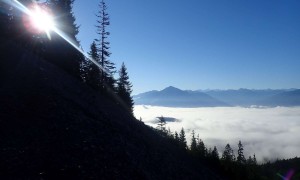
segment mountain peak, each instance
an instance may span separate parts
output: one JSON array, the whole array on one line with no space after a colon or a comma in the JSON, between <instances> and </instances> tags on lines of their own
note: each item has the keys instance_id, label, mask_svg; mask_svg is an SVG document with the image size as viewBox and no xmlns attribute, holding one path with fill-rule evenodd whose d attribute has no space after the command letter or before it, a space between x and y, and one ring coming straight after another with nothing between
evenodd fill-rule
<instances>
[{"instance_id":1,"label":"mountain peak","mask_svg":"<svg viewBox=\"0 0 300 180\"><path fill-rule=\"evenodd\" d=\"M168 86L170 87L167 87L161 91L183 91L173 86Z\"/></svg>"}]
</instances>

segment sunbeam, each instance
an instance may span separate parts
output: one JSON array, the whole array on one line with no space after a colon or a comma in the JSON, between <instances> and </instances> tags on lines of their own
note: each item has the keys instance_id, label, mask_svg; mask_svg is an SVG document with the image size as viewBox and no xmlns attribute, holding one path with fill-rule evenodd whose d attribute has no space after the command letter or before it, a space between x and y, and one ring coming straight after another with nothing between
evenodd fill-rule
<instances>
[{"instance_id":1,"label":"sunbeam","mask_svg":"<svg viewBox=\"0 0 300 180\"><path fill-rule=\"evenodd\" d=\"M87 53L86 53L69 37L61 30L56 27L54 22L48 21L52 23L53 24L49 25L50 24L43 26L43 30L45 27L45 32L47 35L49 39L50 35L50 31L54 32L62 38L72 46L83 55L84 55L86 59L87 59L93 63L106 73L108 72L96 61L93 58L89 57ZM20 2L17 0L4 0L4 3L6 3L14 7L20 11L24 13L30 17L34 17L36 16L35 12L31 10L25 6ZM38 6L36 2L34 0L34 6ZM39 17L38 19L39 23L41 20ZM50 19L50 17L47 17L47 19ZM41 24L45 24L44 22ZM45 16L44 14L43 16Z\"/></svg>"},{"instance_id":2,"label":"sunbeam","mask_svg":"<svg viewBox=\"0 0 300 180\"><path fill-rule=\"evenodd\" d=\"M78 51L86 57L86 58L92 62L97 66L103 71L106 73L106 70L96 61L92 58L87 55L89 54L87 54L78 46L76 44L72 39L67 36L64 32L59 29L55 27L54 27L52 31L59 35L61 37L71 45Z\"/></svg>"}]
</instances>

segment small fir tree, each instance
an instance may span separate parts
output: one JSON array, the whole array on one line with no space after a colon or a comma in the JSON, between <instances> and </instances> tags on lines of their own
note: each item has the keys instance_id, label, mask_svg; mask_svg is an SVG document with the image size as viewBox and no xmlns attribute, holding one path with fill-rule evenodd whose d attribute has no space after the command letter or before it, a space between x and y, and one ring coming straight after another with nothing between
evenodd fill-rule
<instances>
[{"instance_id":1,"label":"small fir tree","mask_svg":"<svg viewBox=\"0 0 300 180\"><path fill-rule=\"evenodd\" d=\"M158 121L158 127L157 128L162 132L166 132L166 127L165 129L166 123L166 121L164 117L162 115L161 117L157 117Z\"/></svg>"},{"instance_id":2,"label":"small fir tree","mask_svg":"<svg viewBox=\"0 0 300 180\"><path fill-rule=\"evenodd\" d=\"M217 160L219 160L219 154L217 149L215 145L214 148L211 153L211 155L212 159Z\"/></svg>"},{"instance_id":3,"label":"small fir tree","mask_svg":"<svg viewBox=\"0 0 300 180\"><path fill-rule=\"evenodd\" d=\"M175 131L174 136L175 142L179 144L179 136L177 132L178 131Z\"/></svg>"},{"instance_id":4,"label":"small fir tree","mask_svg":"<svg viewBox=\"0 0 300 180\"><path fill-rule=\"evenodd\" d=\"M179 135L179 143L181 148L186 149L187 148L187 144L186 139L184 128L182 128Z\"/></svg>"},{"instance_id":5,"label":"small fir tree","mask_svg":"<svg viewBox=\"0 0 300 180\"><path fill-rule=\"evenodd\" d=\"M85 72L86 71L85 79L86 83L95 89L99 90L100 86L100 70L98 66L88 60L86 62ZM90 57L91 58L97 62L99 62L99 56L97 51L97 47L95 41L91 44L89 55Z\"/></svg>"},{"instance_id":6,"label":"small fir tree","mask_svg":"<svg viewBox=\"0 0 300 180\"><path fill-rule=\"evenodd\" d=\"M224 151L222 155L222 160L226 161L227 162L231 162L235 161L235 156L233 150L228 143L225 147Z\"/></svg>"},{"instance_id":7,"label":"small fir tree","mask_svg":"<svg viewBox=\"0 0 300 180\"><path fill-rule=\"evenodd\" d=\"M170 128L171 127L168 127L167 132L168 137L172 139L174 139L174 136Z\"/></svg>"},{"instance_id":8,"label":"small fir tree","mask_svg":"<svg viewBox=\"0 0 300 180\"><path fill-rule=\"evenodd\" d=\"M198 137L197 151L199 155L200 158L205 158L207 154L207 149L203 141Z\"/></svg>"},{"instance_id":9,"label":"small fir tree","mask_svg":"<svg viewBox=\"0 0 300 180\"><path fill-rule=\"evenodd\" d=\"M195 133L193 129L192 133L191 144L190 149L193 154L195 154L197 151L197 142L195 137Z\"/></svg>"},{"instance_id":10,"label":"small fir tree","mask_svg":"<svg viewBox=\"0 0 300 180\"><path fill-rule=\"evenodd\" d=\"M127 69L124 63L123 62L120 70L119 73L119 78L117 82L117 95L120 97L121 101L121 102L127 110L131 113L133 113L133 107L134 103L132 97L131 98L132 89L132 85L129 80L129 75L128 77Z\"/></svg>"}]
</instances>

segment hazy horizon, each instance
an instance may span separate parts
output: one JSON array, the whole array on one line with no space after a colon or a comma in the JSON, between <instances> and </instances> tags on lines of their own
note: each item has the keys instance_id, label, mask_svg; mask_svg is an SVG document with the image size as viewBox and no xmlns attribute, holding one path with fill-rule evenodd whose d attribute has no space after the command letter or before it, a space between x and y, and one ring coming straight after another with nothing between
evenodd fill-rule
<instances>
[{"instance_id":1,"label":"hazy horizon","mask_svg":"<svg viewBox=\"0 0 300 180\"><path fill-rule=\"evenodd\" d=\"M288 88L247 88L243 87L237 88L207 88L185 89L180 87L172 86L174 85L170 85L163 88L159 89L150 89L143 92L137 93L138 94L133 94L134 96L139 94L151 91L160 91L165 89L169 87L173 87L179 89L183 91L215 91L213 90L219 91L236 90L240 90L244 89L251 90L293 90L300 89L300 88L296 88L292 87Z\"/></svg>"}]
</instances>

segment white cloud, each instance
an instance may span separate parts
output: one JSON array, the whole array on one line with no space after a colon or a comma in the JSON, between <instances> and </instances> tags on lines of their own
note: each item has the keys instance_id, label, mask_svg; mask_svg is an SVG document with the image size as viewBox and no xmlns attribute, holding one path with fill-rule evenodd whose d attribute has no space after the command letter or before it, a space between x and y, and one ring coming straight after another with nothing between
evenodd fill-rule
<instances>
[{"instance_id":1,"label":"white cloud","mask_svg":"<svg viewBox=\"0 0 300 180\"><path fill-rule=\"evenodd\" d=\"M135 107L135 115L137 118L141 117L146 124L156 127L153 121L156 117L161 116L176 118L181 121L174 122L170 122L166 125L173 131L179 131L183 126L187 133L188 141L190 138L190 131L193 130L198 134L198 133L208 147L213 147L215 144L221 153L228 142L232 147L237 148L238 141L241 140L244 145L246 158L254 153L259 160L267 159L269 160L279 158L291 158L296 156L300 156L300 145L299 141L300 137L300 107L286 107L264 108L221 107L209 108L175 108L151 106L145 106L139 105Z\"/></svg>"}]
</instances>

